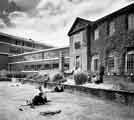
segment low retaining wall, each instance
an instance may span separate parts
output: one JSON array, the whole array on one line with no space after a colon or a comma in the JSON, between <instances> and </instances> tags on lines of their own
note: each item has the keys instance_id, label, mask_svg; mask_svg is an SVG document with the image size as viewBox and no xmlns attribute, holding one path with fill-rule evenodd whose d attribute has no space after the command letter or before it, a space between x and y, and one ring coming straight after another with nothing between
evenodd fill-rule
<instances>
[{"instance_id":1,"label":"low retaining wall","mask_svg":"<svg viewBox=\"0 0 134 120\"><path fill-rule=\"evenodd\" d=\"M116 102L121 103L128 105L134 105L134 92L119 90L102 89L100 88L92 88L86 87L75 85L64 85L65 91L69 92L74 93L78 92L83 94L96 96L104 99L111 100ZM31 81L24 81L24 83L39 84L43 84L43 82ZM57 84L55 83L47 83L47 86L50 87L50 88L55 86Z\"/></svg>"}]
</instances>

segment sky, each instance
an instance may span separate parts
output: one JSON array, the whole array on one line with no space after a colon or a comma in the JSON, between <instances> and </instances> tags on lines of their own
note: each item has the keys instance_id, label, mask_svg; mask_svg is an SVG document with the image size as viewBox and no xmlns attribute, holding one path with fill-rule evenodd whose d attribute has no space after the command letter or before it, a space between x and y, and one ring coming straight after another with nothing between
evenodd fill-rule
<instances>
[{"instance_id":1,"label":"sky","mask_svg":"<svg viewBox=\"0 0 134 120\"><path fill-rule=\"evenodd\" d=\"M22 8L24 10L11 12L5 15L7 17L0 18L0 32L2 32L13 35L35 40L36 41L50 45L57 47L61 47L68 46L69 44L69 38L67 35L68 32L76 18L76 17L80 17L89 20L93 21L98 19L125 6L134 2L134 0L0 0L0 11L4 10L7 6L7 2L14 1L18 7ZM1 13L4 14L6 13Z\"/></svg>"}]
</instances>

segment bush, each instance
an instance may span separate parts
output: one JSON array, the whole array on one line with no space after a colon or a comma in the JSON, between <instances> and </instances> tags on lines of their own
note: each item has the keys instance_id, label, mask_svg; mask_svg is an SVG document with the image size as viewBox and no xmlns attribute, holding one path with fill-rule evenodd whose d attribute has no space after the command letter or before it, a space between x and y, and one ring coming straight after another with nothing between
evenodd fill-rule
<instances>
[{"instance_id":1,"label":"bush","mask_svg":"<svg viewBox=\"0 0 134 120\"><path fill-rule=\"evenodd\" d=\"M9 78L12 78L13 75L11 74L7 74L8 79Z\"/></svg>"},{"instance_id":2,"label":"bush","mask_svg":"<svg viewBox=\"0 0 134 120\"><path fill-rule=\"evenodd\" d=\"M120 90L128 90L128 83L124 81L116 81L113 86L113 89Z\"/></svg>"},{"instance_id":3,"label":"bush","mask_svg":"<svg viewBox=\"0 0 134 120\"><path fill-rule=\"evenodd\" d=\"M80 85L86 83L88 81L88 77L87 73L83 72L77 72L79 73L75 73L74 76L75 83L76 85Z\"/></svg>"},{"instance_id":4,"label":"bush","mask_svg":"<svg viewBox=\"0 0 134 120\"><path fill-rule=\"evenodd\" d=\"M63 82L65 80L63 74L61 73L57 73L53 75L55 76L52 77L52 82Z\"/></svg>"}]
</instances>

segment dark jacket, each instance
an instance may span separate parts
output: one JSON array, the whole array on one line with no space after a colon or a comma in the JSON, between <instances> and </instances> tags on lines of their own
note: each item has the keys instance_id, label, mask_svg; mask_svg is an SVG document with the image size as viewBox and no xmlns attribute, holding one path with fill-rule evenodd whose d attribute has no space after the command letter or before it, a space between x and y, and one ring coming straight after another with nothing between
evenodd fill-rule
<instances>
[{"instance_id":1,"label":"dark jacket","mask_svg":"<svg viewBox=\"0 0 134 120\"><path fill-rule=\"evenodd\" d=\"M32 100L33 105L38 105L45 104L47 102L47 98L43 98L42 96L36 95Z\"/></svg>"}]
</instances>

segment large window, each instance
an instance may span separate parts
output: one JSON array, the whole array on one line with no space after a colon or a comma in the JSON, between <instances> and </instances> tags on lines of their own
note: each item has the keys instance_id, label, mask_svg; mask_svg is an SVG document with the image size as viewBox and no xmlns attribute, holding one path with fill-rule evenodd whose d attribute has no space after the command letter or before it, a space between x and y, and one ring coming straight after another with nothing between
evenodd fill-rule
<instances>
[{"instance_id":1,"label":"large window","mask_svg":"<svg viewBox=\"0 0 134 120\"><path fill-rule=\"evenodd\" d=\"M80 32L73 35L73 46L72 46L74 50L80 49L83 37L83 36L82 32Z\"/></svg>"},{"instance_id":2,"label":"large window","mask_svg":"<svg viewBox=\"0 0 134 120\"><path fill-rule=\"evenodd\" d=\"M98 62L99 60L98 59L94 59L94 71L98 71L99 66L98 68Z\"/></svg>"},{"instance_id":3,"label":"large window","mask_svg":"<svg viewBox=\"0 0 134 120\"><path fill-rule=\"evenodd\" d=\"M126 69L128 73L134 73L134 51L130 52L129 52L126 57Z\"/></svg>"},{"instance_id":4,"label":"large window","mask_svg":"<svg viewBox=\"0 0 134 120\"><path fill-rule=\"evenodd\" d=\"M29 60L27 61L32 60L37 60L42 59L42 53L35 53L37 54L32 54L26 55L24 56L24 60L26 61Z\"/></svg>"},{"instance_id":5,"label":"large window","mask_svg":"<svg viewBox=\"0 0 134 120\"><path fill-rule=\"evenodd\" d=\"M130 14L129 16L128 14L128 29L130 30L134 29L134 14Z\"/></svg>"},{"instance_id":6,"label":"large window","mask_svg":"<svg viewBox=\"0 0 134 120\"><path fill-rule=\"evenodd\" d=\"M109 35L112 36L115 32L115 22L111 21L113 22L110 22L109 27Z\"/></svg>"},{"instance_id":7,"label":"large window","mask_svg":"<svg viewBox=\"0 0 134 120\"><path fill-rule=\"evenodd\" d=\"M78 42L75 42L75 49L80 49L81 45L79 40Z\"/></svg>"},{"instance_id":8,"label":"large window","mask_svg":"<svg viewBox=\"0 0 134 120\"><path fill-rule=\"evenodd\" d=\"M58 69L59 67L59 63L53 63L53 69Z\"/></svg>"},{"instance_id":9,"label":"large window","mask_svg":"<svg viewBox=\"0 0 134 120\"><path fill-rule=\"evenodd\" d=\"M114 62L114 56L110 57L108 57L108 72L114 72L115 63Z\"/></svg>"},{"instance_id":10,"label":"large window","mask_svg":"<svg viewBox=\"0 0 134 120\"><path fill-rule=\"evenodd\" d=\"M76 68L80 68L80 56L76 56Z\"/></svg>"},{"instance_id":11,"label":"large window","mask_svg":"<svg viewBox=\"0 0 134 120\"><path fill-rule=\"evenodd\" d=\"M99 69L99 55L95 55L92 57L91 66L91 71L93 72L97 72Z\"/></svg>"},{"instance_id":12,"label":"large window","mask_svg":"<svg viewBox=\"0 0 134 120\"><path fill-rule=\"evenodd\" d=\"M97 29L99 28L95 29L94 34L94 40L95 40L99 39L99 29Z\"/></svg>"},{"instance_id":13,"label":"large window","mask_svg":"<svg viewBox=\"0 0 134 120\"><path fill-rule=\"evenodd\" d=\"M59 53L61 52L58 51L47 51L49 52L44 52L44 59L57 58L59 57Z\"/></svg>"}]
</instances>

